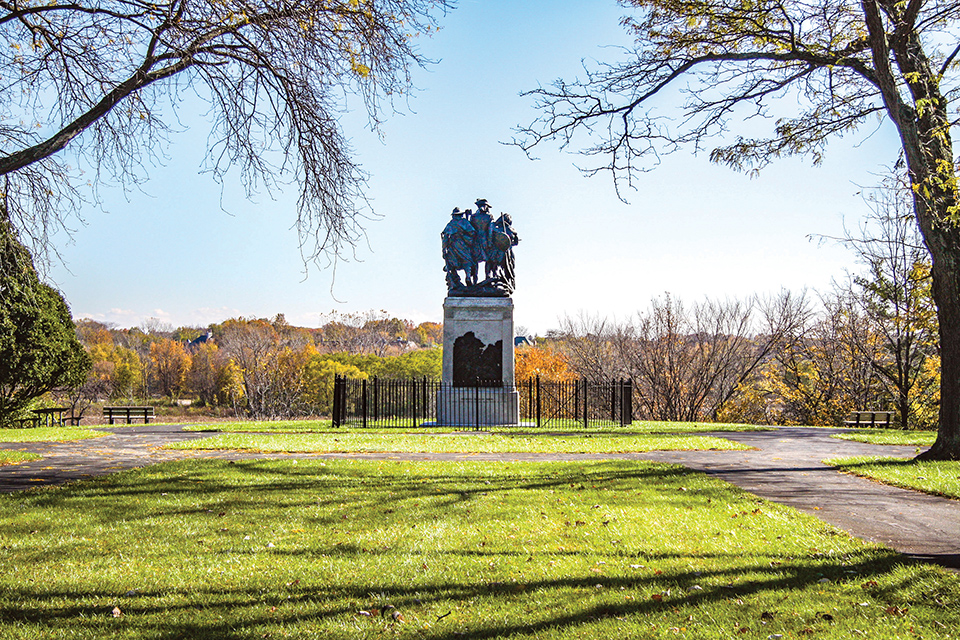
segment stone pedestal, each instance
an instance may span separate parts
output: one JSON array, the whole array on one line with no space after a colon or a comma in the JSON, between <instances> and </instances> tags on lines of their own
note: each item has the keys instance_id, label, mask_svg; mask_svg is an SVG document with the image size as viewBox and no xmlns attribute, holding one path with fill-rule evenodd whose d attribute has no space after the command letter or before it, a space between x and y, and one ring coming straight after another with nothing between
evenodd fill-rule
<instances>
[{"instance_id":1,"label":"stone pedestal","mask_svg":"<svg viewBox=\"0 0 960 640\"><path fill-rule=\"evenodd\" d=\"M516 426L519 421L519 394L515 389L473 387L442 387L437 396L437 426L473 427L494 426Z\"/></svg>"},{"instance_id":2,"label":"stone pedestal","mask_svg":"<svg viewBox=\"0 0 960 640\"><path fill-rule=\"evenodd\" d=\"M442 371L443 388L437 397L438 424L457 425L511 425L519 423L519 397L515 387L513 301L509 298L485 298L449 297L444 300L444 333Z\"/></svg>"}]
</instances>

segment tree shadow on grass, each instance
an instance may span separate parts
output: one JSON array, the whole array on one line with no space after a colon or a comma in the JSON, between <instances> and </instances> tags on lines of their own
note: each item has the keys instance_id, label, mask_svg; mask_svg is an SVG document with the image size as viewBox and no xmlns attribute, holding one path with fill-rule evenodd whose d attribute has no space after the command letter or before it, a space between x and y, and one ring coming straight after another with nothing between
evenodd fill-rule
<instances>
[{"instance_id":1,"label":"tree shadow on grass","mask_svg":"<svg viewBox=\"0 0 960 640\"><path fill-rule=\"evenodd\" d=\"M522 549L523 543L502 542L482 549L462 544L426 551L394 539L361 544L355 539L366 528L424 524L423 514L444 515L490 497L521 502L528 496L557 496L588 511L596 501L604 506L587 517L595 527L603 511L629 500L655 501L655 509L680 512L702 508L729 510L729 526L719 533L736 536L758 501L752 496L674 465L623 462L510 464L500 463L389 463L256 461L187 461L104 477L73 486L0 500L10 513L50 513L86 523L84 535L118 526L145 527L160 518L188 523L191 531L163 530L166 544L196 545L199 536L210 543L168 559L168 563L234 561L252 571L248 579L238 584L199 581L158 580L159 587L130 593L104 588L95 576L64 579L72 588L6 583L0 593L0 635L22 628L24 637L51 630L83 637L246 638L280 635L353 638L406 634L435 639L531 637L567 632L569 637L609 637L608 623L629 624L637 636L643 624L680 625L690 616L715 615L718 626L749 630L742 637L766 637L774 631L771 619L796 636L814 624L846 625L791 608L811 606L806 592L824 590L831 599L850 588L875 603L868 618L880 627L892 616L883 609L933 611L949 626L960 626L960 600L955 580L927 567L902 568L903 556L879 547L850 544L842 554L788 551L771 542L769 551L749 553L706 551L672 552L643 541L630 552L608 547L573 550ZM48 563L57 558L80 560L93 554L89 547L66 539L55 518L37 526L14 516L1 519L3 536L18 541L31 525L43 543L0 552L7 562ZM356 521L365 525L341 532L347 542L317 536L304 544L265 549L262 542L241 544L243 527L288 514L304 526L323 533ZM403 625L386 616L359 616L359 610L383 609L389 603L407 617ZM563 575L552 575L546 566L565 559L571 563ZM320 562L331 563L339 572L323 576L312 569ZM529 571L486 570L500 561ZM397 569L411 563L424 571L408 574ZM126 549L135 563L147 550ZM537 503L528 517L540 516ZM640 487L657 487L636 496Z\"/></svg>"},{"instance_id":2,"label":"tree shadow on grass","mask_svg":"<svg viewBox=\"0 0 960 640\"><path fill-rule=\"evenodd\" d=\"M863 590L863 596L882 603L872 608L881 620L893 614L883 612L925 605L918 601L905 601L901 594L921 583L929 587L930 574L895 575L902 559L889 551L875 550L859 557L823 563L818 573L805 568L744 562L729 570L657 572L634 577L580 576L513 582L456 581L386 586L377 580L359 584L318 586L290 581L266 593L262 588L202 589L198 592L141 592L126 596L106 592L41 590L22 587L6 594L0 614L3 625L15 625L36 630L53 629L98 637L126 633L133 637L176 638L252 638L265 633L315 629L337 621L376 632L393 623L382 615L360 617L358 613L393 606L411 623L436 620L430 629L418 628L416 636L439 639L466 638L534 638L549 630L570 631L573 637L594 637L594 626L605 620L625 621L638 626L672 620L680 621L699 612L715 610L748 637L747 631L770 633L774 626L764 627L765 620L783 619L783 630L797 632L818 616L831 621L836 612L827 601L815 612L805 611L799 623L790 603L769 596L819 588L825 579ZM531 614L463 620L463 605L488 612L515 607L526 599L540 608ZM685 556L649 554L649 562L659 564L736 560L706 555ZM948 626L959 624L954 591L952 602L928 603ZM58 602L101 600L104 606L61 606ZM363 637L333 628L324 632L324 637ZM122 620L112 620L110 605L120 608ZM542 606L546 600L562 604L557 610ZM445 611L458 613L441 626ZM194 613L200 608L204 613L200 621ZM619 596L630 594L629 602Z\"/></svg>"}]
</instances>

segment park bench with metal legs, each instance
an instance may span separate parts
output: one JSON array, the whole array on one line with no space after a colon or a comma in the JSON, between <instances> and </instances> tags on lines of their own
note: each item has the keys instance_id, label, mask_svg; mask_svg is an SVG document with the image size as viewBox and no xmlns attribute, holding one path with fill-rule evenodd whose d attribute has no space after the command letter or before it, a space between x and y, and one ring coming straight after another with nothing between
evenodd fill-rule
<instances>
[{"instance_id":1,"label":"park bench with metal legs","mask_svg":"<svg viewBox=\"0 0 960 640\"><path fill-rule=\"evenodd\" d=\"M865 427L876 428L874 427L890 428L893 412L889 411L853 411L844 421L845 426L858 428Z\"/></svg>"},{"instance_id":2,"label":"park bench with metal legs","mask_svg":"<svg viewBox=\"0 0 960 640\"><path fill-rule=\"evenodd\" d=\"M135 419L143 420L145 424L155 417L153 407L120 406L118 407L103 407L103 415L109 424L114 424L114 420L120 418L125 419L126 424L132 424Z\"/></svg>"}]
</instances>

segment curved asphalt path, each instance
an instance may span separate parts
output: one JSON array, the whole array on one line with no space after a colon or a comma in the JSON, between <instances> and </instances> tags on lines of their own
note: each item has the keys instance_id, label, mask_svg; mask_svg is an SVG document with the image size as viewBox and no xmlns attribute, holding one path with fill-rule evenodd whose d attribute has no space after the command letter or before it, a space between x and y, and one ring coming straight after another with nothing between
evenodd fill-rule
<instances>
[{"instance_id":1,"label":"curved asphalt path","mask_svg":"<svg viewBox=\"0 0 960 640\"><path fill-rule=\"evenodd\" d=\"M790 427L767 431L710 434L736 441L755 448L749 451L674 451L631 454L406 454L402 453L310 454L269 454L222 451L164 451L160 446L172 442L209 437L212 433L180 431L180 425L145 425L128 427L97 427L112 434L101 438L61 443L0 443L0 448L28 451L44 456L42 460L0 467L0 492L13 492L46 485L54 485L165 461L196 457L229 459L286 458L394 459L403 460L515 460L522 461L651 460L676 463L720 478L760 496L807 512L854 535L895 549L912 558L935 563L960 571L960 502L881 484L835 471L822 463L823 459L865 455L882 455L908 458L916 455L916 448L862 444L829 438L842 429Z\"/></svg>"}]
</instances>

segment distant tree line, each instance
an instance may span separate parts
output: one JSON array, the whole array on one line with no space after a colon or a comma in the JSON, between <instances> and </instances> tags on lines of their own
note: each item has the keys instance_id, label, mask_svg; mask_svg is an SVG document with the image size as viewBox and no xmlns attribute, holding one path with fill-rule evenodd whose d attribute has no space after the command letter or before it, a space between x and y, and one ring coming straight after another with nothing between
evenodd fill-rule
<instances>
[{"instance_id":1,"label":"distant tree line","mask_svg":"<svg viewBox=\"0 0 960 640\"><path fill-rule=\"evenodd\" d=\"M537 376L547 380L632 378L636 417L655 420L837 425L851 410L891 410L901 428L936 428L939 414L940 364L939 326L931 289L931 262L910 213L910 201L904 189L889 183L869 194L872 213L858 230L838 239L852 249L861 268L822 293L783 291L774 296L685 302L666 294L623 321L587 314L567 318L533 345L516 349L517 380ZM378 312L327 315L318 329L291 326L284 318L236 318L206 327L169 328L154 319L135 329L118 329L86 319L74 325L62 297L39 281L29 256L8 224L0 225L0 423L10 424L40 403L69 403L76 417L96 402L187 401L210 412L259 418L327 415L331 411L333 376L401 378L440 377L442 326L436 322L416 324Z\"/></svg>"},{"instance_id":2,"label":"distant tree line","mask_svg":"<svg viewBox=\"0 0 960 640\"><path fill-rule=\"evenodd\" d=\"M819 294L782 292L769 298L710 300L689 304L665 294L631 318L620 321L586 314L563 319L560 328L518 354L518 371L549 378L575 376L590 379L633 378L635 391L634 412L642 419L673 421L712 421L781 424L839 425L852 410L890 410L900 428L937 428L940 395L940 351L936 309L931 291L931 262L910 213L911 202L897 186L888 184L868 195L872 212L859 230L840 239L853 250L862 270L837 283L831 291Z\"/></svg>"},{"instance_id":3,"label":"distant tree line","mask_svg":"<svg viewBox=\"0 0 960 640\"><path fill-rule=\"evenodd\" d=\"M195 327L167 328L154 321L133 329L116 329L88 319L77 322L77 333L93 364L84 384L72 392L71 400L78 412L96 402L131 402L149 399L190 400L193 405L254 418L291 417L329 414L334 374L362 377L440 376L441 324L425 322L418 325L388 316L384 313L332 314L319 329L291 326L281 314L272 319L234 318L205 328Z\"/></svg>"}]
</instances>

